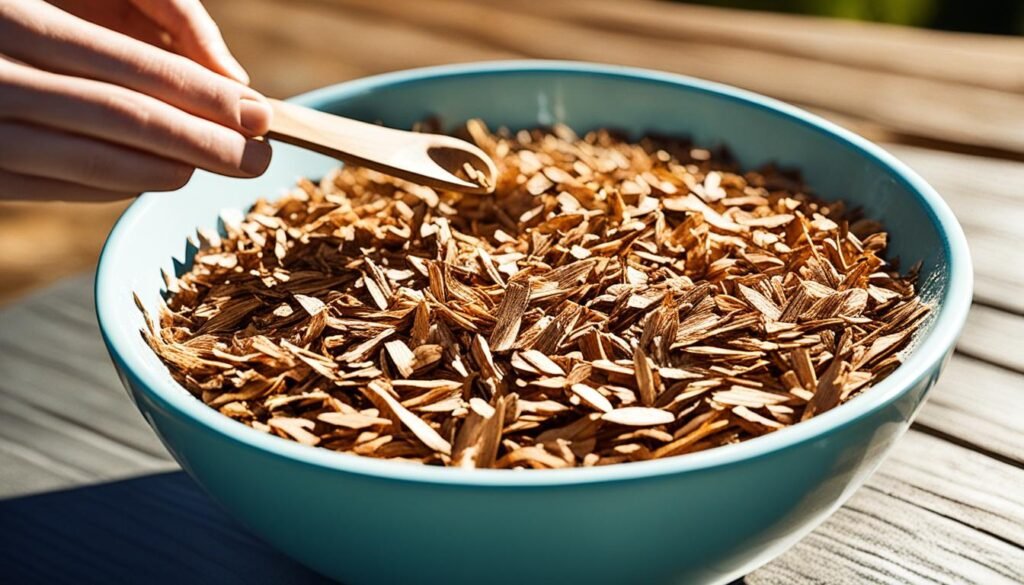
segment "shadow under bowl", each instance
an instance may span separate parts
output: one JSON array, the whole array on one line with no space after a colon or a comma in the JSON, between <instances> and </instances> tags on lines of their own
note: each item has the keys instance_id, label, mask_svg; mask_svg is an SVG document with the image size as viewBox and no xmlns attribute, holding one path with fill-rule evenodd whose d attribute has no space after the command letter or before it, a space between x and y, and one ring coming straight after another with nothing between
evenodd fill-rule
<instances>
[{"instance_id":1,"label":"shadow under bowl","mask_svg":"<svg viewBox=\"0 0 1024 585\"><path fill-rule=\"evenodd\" d=\"M843 199L883 222L890 233L890 255L923 262L921 290L937 307L905 363L885 380L851 402L811 420L748 442L669 459L587 469L511 471L432 468L364 458L307 447L253 430L208 408L179 386L141 338L142 318L131 297L134 291L150 311L155 310L163 289L160 268L173 273L192 262L185 243L198 227L216 228L221 209L245 210L259 197L272 197L300 176L321 177L336 161L278 143L268 173L252 181L199 173L178 193L144 195L127 210L110 235L99 263L96 288L98 319L111 356L134 402L174 456L208 493L260 537L315 570L348 583L726 583L768 562L820 523L861 485L904 431L936 379L963 325L971 297L971 268L963 233L946 204L922 179L878 147L808 113L767 98L725 86L664 73L581 63L527 61L462 65L398 72L336 85L298 97L297 103L402 129L432 114L453 125L473 117L515 129L562 122L579 131L602 127L686 135L702 146L727 145L745 169L769 162L800 168L809 185L825 199Z\"/></svg>"}]
</instances>

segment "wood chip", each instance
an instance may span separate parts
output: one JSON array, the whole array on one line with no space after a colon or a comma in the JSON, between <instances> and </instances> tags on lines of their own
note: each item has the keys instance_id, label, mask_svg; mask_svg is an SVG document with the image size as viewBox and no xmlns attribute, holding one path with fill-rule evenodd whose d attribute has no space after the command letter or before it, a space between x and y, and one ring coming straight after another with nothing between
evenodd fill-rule
<instances>
[{"instance_id":1,"label":"wood chip","mask_svg":"<svg viewBox=\"0 0 1024 585\"><path fill-rule=\"evenodd\" d=\"M526 350L521 352L521 356L539 372L551 376L565 376L565 371L544 354L536 350Z\"/></svg>"},{"instance_id":2,"label":"wood chip","mask_svg":"<svg viewBox=\"0 0 1024 585\"><path fill-rule=\"evenodd\" d=\"M634 353L633 357L634 369L641 401L644 406L653 406L657 397L654 374L649 361L642 349L638 348Z\"/></svg>"},{"instance_id":3,"label":"wood chip","mask_svg":"<svg viewBox=\"0 0 1024 585\"><path fill-rule=\"evenodd\" d=\"M523 315L528 305L530 294L530 289L528 281L518 280L509 281L502 301L498 308L496 316L496 323L488 341L492 351L506 351L512 347L520 328Z\"/></svg>"},{"instance_id":4,"label":"wood chip","mask_svg":"<svg viewBox=\"0 0 1024 585\"><path fill-rule=\"evenodd\" d=\"M643 407L626 407L613 410L605 413L601 416L602 420L628 426L651 426L669 424L675 421L675 416L671 413L660 409Z\"/></svg>"},{"instance_id":5,"label":"wood chip","mask_svg":"<svg viewBox=\"0 0 1024 585\"><path fill-rule=\"evenodd\" d=\"M570 390L579 397L586 404L596 409L601 412L606 413L611 412L614 408L610 401L596 389L584 384L577 384L571 385Z\"/></svg>"},{"instance_id":6,"label":"wood chip","mask_svg":"<svg viewBox=\"0 0 1024 585\"><path fill-rule=\"evenodd\" d=\"M315 422L305 419L298 418L274 417L266 421L272 429L281 432L285 436L303 444L312 446L317 444L321 441L320 437L310 432L315 426Z\"/></svg>"},{"instance_id":7,"label":"wood chip","mask_svg":"<svg viewBox=\"0 0 1024 585\"><path fill-rule=\"evenodd\" d=\"M414 365L416 361L415 356L408 346L402 340L395 340L384 343L386 349L401 377L406 378L410 376L415 370Z\"/></svg>"},{"instance_id":8,"label":"wood chip","mask_svg":"<svg viewBox=\"0 0 1024 585\"><path fill-rule=\"evenodd\" d=\"M379 399L387 409L421 441L429 448L437 452L449 455L451 454L451 444L439 435L434 428L403 406L391 396L387 389L377 382L372 382L366 386L366 390Z\"/></svg>"},{"instance_id":9,"label":"wood chip","mask_svg":"<svg viewBox=\"0 0 1024 585\"><path fill-rule=\"evenodd\" d=\"M277 201L258 200L246 214L235 210L223 214L224 235L202 228L194 264L180 277L162 273L169 299L152 318L147 314L142 334L177 382L203 402L239 423L300 443L363 456L466 468L541 469L601 465L674 456L759 437L837 407L871 387L897 368L931 309L916 295L917 270L901 275L884 257L889 238L881 223L849 211L843 201L823 201L794 174L769 166L745 171L722 150L710 150L681 139L647 136L630 143L619 134L599 129L578 135L565 126L493 133L479 120L468 122L462 133L494 156L499 172L495 193L482 197L435 190L350 165L328 172L318 184L305 180Z\"/></svg>"},{"instance_id":10,"label":"wood chip","mask_svg":"<svg viewBox=\"0 0 1024 585\"><path fill-rule=\"evenodd\" d=\"M776 420L770 419L757 413L746 406L741 405L733 407L732 412L742 419L772 430L783 428L785 426Z\"/></svg>"},{"instance_id":11,"label":"wood chip","mask_svg":"<svg viewBox=\"0 0 1024 585\"><path fill-rule=\"evenodd\" d=\"M506 410L509 400L505 395L497 398L492 406L475 397L471 402L474 406L460 429L453 449L452 466L467 468L489 468L495 465L505 419ZM486 408L481 408L481 404Z\"/></svg>"},{"instance_id":12,"label":"wood chip","mask_svg":"<svg viewBox=\"0 0 1024 585\"><path fill-rule=\"evenodd\" d=\"M358 413L325 412L318 415L317 420L336 426L352 429L362 429L373 426L384 425L390 425L391 421L387 419Z\"/></svg>"}]
</instances>

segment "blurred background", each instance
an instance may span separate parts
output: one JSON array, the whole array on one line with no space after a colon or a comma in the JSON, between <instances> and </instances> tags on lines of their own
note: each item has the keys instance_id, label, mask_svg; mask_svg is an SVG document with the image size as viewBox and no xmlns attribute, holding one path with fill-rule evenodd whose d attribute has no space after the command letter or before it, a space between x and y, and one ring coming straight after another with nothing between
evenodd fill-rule
<instances>
[{"instance_id":1,"label":"blurred background","mask_svg":"<svg viewBox=\"0 0 1024 585\"><path fill-rule=\"evenodd\" d=\"M1024 34L1024 0L988 0L984 2L971 2L963 0L690 0L686 3L713 6L840 18L953 31L1011 35Z\"/></svg>"},{"instance_id":2,"label":"blurred background","mask_svg":"<svg viewBox=\"0 0 1024 585\"><path fill-rule=\"evenodd\" d=\"M1024 0L989 0L983 3L958 0L705 0L683 3L664 0L345 0L207 0L207 7L218 21L230 46L252 75L254 87L274 97L284 97L340 81L392 70L446 63L509 58L558 58L608 62L685 73L747 88L807 107L871 138L1024 161L1024 106L1020 97L1024 81ZM107 232L127 202L98 205L0 203L0 305L59 278L92 269Z\"/></svg>"}]
</instances>

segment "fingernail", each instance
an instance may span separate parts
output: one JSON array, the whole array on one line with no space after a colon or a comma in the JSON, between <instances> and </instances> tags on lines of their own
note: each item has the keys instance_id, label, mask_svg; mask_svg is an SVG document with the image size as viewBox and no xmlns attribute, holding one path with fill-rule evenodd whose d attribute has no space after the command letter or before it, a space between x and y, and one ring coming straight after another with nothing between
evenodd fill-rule
<instances>
[{"instance_id":1,"label":"fingernail","mask_svg":"<svg viewBox=\"0 0 1024 585\"><path fill-rule=\"evenodd\" d=\"M254 176L260 175L265 171L269 164L271 159L272 151L271 147L265 142L260 140L250 139L247 140L239 166L240 170L249 175Z\"/></svg>"},{"instance_id":2,"label":"fingernail","mask_svg":"<svg viewBox=\"0 0 1024 585\"><path fill-rule=\"evenodd\" d=\"M239 123L243 129L255 136L260 136L268 132L272 113L271 108L267 103L248 98L241 98L239 108Z\"/></svg>"}]
</instances>

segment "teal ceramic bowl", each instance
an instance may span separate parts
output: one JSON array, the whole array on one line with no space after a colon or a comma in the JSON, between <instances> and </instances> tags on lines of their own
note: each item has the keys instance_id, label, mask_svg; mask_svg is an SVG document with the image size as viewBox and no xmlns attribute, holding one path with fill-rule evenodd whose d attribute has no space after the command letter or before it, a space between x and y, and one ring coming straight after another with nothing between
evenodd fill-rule
<instances>
[{"instance_id":1,"label":"teal ceramic bowl","mask_svg":"<svg viewBox=\"0 0 1024 585\"><path fill-rule=\"evenodd\" d=\"M140 411L178 461L211 496L260 537L315 570L353 585L391 583L589 583L726 583L771 560L819 524L864 482L904 431L937 378L963 324L971 298L971 267L963 232L946 204L922 179L880 148L811 114L767 98L720 85L664 73L578 63L529 61L464 65L399 72L341 84L297 97L295 102L401 128L433 113L454 124L472 117L515 128L563 122L578 130L605 127L690 135L701 145L728 144L745 167L776 161L802 168L809 183L823 196L854 202L885 223L891 234L891 254L923 262L922 288L937 309L904 365L867 393L814 419L748 442L669 459L596 468L517 471L429 468L335 453L269 436L231 420L200 403L178 385L138 334L143 322L132 300L132 291L153 311L163 290L160 269L179 270L191 260L185 242L198 226L215 227L221 209L245 209L259 196L274 196L300 176L319 176L337 163L331 159L278 144L268 173L256 180L239 180L199 173L178 193L144 195L127 210L110 235L99 264L96 291L99 322L113 361Z\"/></svg>"}]
</instances>

